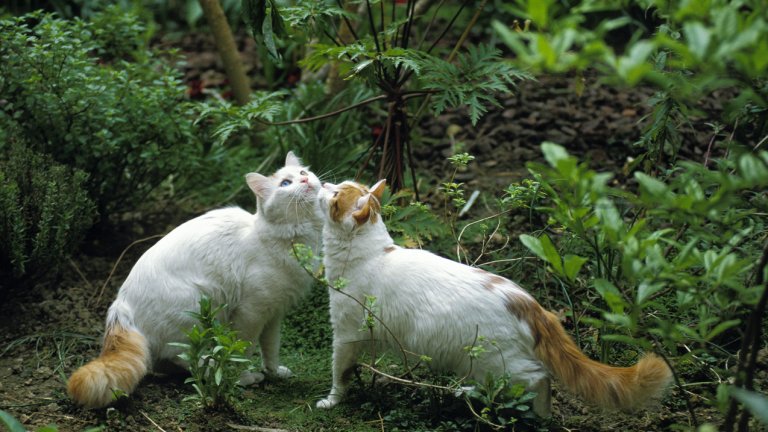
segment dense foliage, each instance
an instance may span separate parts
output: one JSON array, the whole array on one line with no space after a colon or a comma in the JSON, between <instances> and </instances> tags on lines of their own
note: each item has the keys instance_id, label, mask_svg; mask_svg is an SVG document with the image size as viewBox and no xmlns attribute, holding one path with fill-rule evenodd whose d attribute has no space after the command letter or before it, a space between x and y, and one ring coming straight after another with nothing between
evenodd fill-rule
<instances>
[{"instance_id":1,"label":"dense foliage","mask_svg":"<svg viewBox=\"0 0 768 432\"><path fill-rule=\"evenodd\" d=\"M64 166L52 160L50 156L38 153L25 146L17 137L0 135L0 139L5 139L6 147L1 151L0 166L0 244L4 245L0 251L0 276L4 282L11 280L31 282L54 274L69 254L73 252L95 219L95 208L83 187L87 177L84 172ZM5 287L0 286L0 295L5 293Z\"/></svg>"},{"instance_id":2,"label":"dense foliage","mask_svg":"<svg viewBox=\"0 0 768 432\"><path fill-rule=\"evenodd\" d=\"M177 72L147 46L147 32L134 15L126 15L120 8L111 8L91 21L61 20L49 15L33 14L0 22L0 99L5 100L0 110L0 128L17 128L31 149L50 155L56 161L88 173L86 186L103 219L115 212L132 209L171 174L185 171L199 159L200 150L192 131L188 106L183 103L184 89Z\"/></svg>"}]
</instances>

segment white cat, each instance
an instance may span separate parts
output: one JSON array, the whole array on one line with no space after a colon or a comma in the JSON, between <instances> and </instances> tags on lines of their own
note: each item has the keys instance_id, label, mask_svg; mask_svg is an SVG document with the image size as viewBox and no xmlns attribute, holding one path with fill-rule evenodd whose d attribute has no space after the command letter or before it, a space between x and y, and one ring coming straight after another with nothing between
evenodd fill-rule
<instances>
[{"instance_id":1,"label":"white cat","mask_svg":"<svg viewBox=\"0 0 768 432\"><path fill-rule=\"evenodd\" d=\"M284 166L269 178L253 172L246 176L247 183L257 197L258 209L255 215L236 207L214 210L180 225L142 255L129 274L108 311L102 355L74 372L68 383L68 392L76 402L89 408L105 406L113 400L113 388L129 394L151 367L167 359L180 365L180 349L167 343L187 341L184 332L197 322L186 311L198 311L198 300L205 294L216 304L228 304L220 320L231 323L241 339L259 344L265 373L282 377L290 376L291 371L278 363L281 321L287 310L310 288L312 280L292 254L292 243L301 243L315 248L319 247L322 223L315 199L322 183L289 151ZM245 372L239 381L245 385L263 380L264 374Z\"/></svg>"},{"instance_id":2,"label":"white cat","mask_svg":"<svg viewBox=\"0 0 768 432\"><path fill-rule=\"evenodd\" d=\"M375 312L390 331L377 322L372 338L380 345L400 355L400 343L406 351L430 356L432 368L480 380L489 372L497 376L507 372L514 380L539 393L533 407L539 415L549 415L549 375L553 375L568 390L587 401L603 408L629 410L659 396L669 384L672 374L664 361L652 354L646 354L635 366L623 368L604 365L585 356L564 330L556 316L542 308L531 295L511 281L481 269L470 267L438 256L423 250L401 248L394 244L380 216L380 201L385 185L383 179L369 189L351 181L339 185L325 184L318 197L325 221L323 230L324 262L328 281L345 280L340 292L330 288L330 311L333 330L333 383L329 396L317 403L317 408L330 408L338 403L346 390L359 353L372 341L369 333L360 331L365 309L350 296L365 304L365 295L375 296ZM497 344L485 343L486 352L472 361L464 348L477 344L478 334Z\"/></svg>"}]
</instances>

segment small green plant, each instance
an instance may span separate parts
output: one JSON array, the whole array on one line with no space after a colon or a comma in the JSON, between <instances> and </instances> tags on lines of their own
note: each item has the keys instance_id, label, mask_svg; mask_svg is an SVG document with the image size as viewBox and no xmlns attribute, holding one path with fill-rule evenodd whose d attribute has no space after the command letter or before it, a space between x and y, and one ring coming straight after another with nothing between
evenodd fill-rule
<instances>
[{"instance_id":1,"label":"small green plant","mask_svg":"<svg viewBox=\"0 0 768 432\"><path fill-rule=\"evenodd\" d=\"M472 411L480 422L495 430L505 430L521 423L533 423L535 418L530 405L537 394L525 391L525 385L512 383L508 374L496 377L491 374L487 374L484 380L475 383L463 393Z\"/></svg>"},{"instance_id":2,"label":"small green plant","mask_svg":"<svg viewBox=\"0 0 768 432\"><path fill-rule=\"evenodd\" d=\"M198 312L189 311L189 314L199 320L187 333L189 343L171 343L186 350L178 356L187 363L191 376L185 382L191 384L197 393L189 399L198 400L205 408L218 408L232 403L238 392L237 384L242 372L253 369L252 361L245 354L251 342L239 340L235 331L218 319L217 315L226 308L226 304L214 308L210 299L204 296L199 301L200 308Z\"/></svg>"},{"instance_id":3,"label":"small green plant","mask_svg":"<svg viewBox=\"0 0 768 432\"><path fill-rule=\"evenodd\" d=\"M78 245L95 219L95 209L84 188L87 177L82 171L71 169L55 162L48 156L40 154L28 148L16 136L11 136L6 151L0 150L3 156L0 160L0 241L4 246L0 252L0 274L17 282L45 276L55 276L60 266Z\"/></svg>"}]
</instances>

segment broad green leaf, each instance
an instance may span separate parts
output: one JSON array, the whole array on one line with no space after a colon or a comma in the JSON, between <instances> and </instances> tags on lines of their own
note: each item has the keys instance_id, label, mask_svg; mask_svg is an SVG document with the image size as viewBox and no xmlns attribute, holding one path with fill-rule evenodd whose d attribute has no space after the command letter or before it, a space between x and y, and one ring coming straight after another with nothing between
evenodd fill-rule
<instances>
[{"instance_id":1,"label":"broad green leaf","mask_svg":"<svg viewBox=\"0 0 768 432\"><path fill-rule=\"evenodd\" d=\"M525 234L520 236L520 241L530 250L540 258L551 265L557 274L562 276L563 274L562 262L558 253L548 236L544 233L539 239Z\"/></svg>"},{"instance_id":2,"label":"broad green leaf","mask_svg":"<svg viewBox=\"0 0 768 432\"><path fill-rule=\"evenodd\" d=\"M743 154L739 159L738 163L739 173L748 184L748 187L752 187L760 185L764 185L768 184L768 168L762 160L750 154Z\"/></svg>"},{"instance_id":3,"label":"broad green leaf","mask_svg":"<svg viewBox=\"0 0 768 432\"><path fill-rule=\"evenodd\" d=\"M723 332L731 328L738 326L742 322L736 318L735 320L731 320L725 321L720 323L716 326L707 334L705 340L710 341L717 336Z\"/></svg>"},{"instance_id":4,"label":"broad green leaf","mask_svg":"<svg viewBox=\"0 0 768 432\"><path fill-rule=\"evenodd\" d=\"M541 29L546 29L548 25L549 14L549 10L552 0L528 0L526 11L533 22Z\"/></svg>"},{"instance_id":5,"label":"broad green leaf","mask_svg":"<svg viewBox=\"0 0 768 432\"><path fill-rule=\"evenodd\" d=\"M709 46L712 34L710 29L706 28L701 22L693 21L695 22L686 22L683 26L683 34L685 35L686 41L691 52L698 61L704 60Z\"/></svg>"},{"instance_id":6,"label":"broad green leaf","mask_svg":"<svg viewBox=\"0 0 768 432\"><path fill-rule=\"evenodd\" d=\"M633 324L631 318L627 315L623 313L604 313L605 319L610 322L618 325L622 327L632 328Z\"/></svg>"},{"instance_id":7,"label":"broad green leaf","mask_svg":"<svg viewBox=\"0 0 768 432\"><path fill-rule=\"evenodd\" d=\"M662 182L656 179L641 172L635 172L634 176L640 185L642 190L655 197L661 198L666 196L670 192L668 186Z\"/></svg>"},{"instance_id":8,"label":"broad green leaf","mask_svg":"<svg viewBox=\"0 0 768 432\"><path fill-rule=\"evenodd\" d=\"M215 382L217 386L221 385L221 383L223 375L223 368L222 366L218 366L215 373Z\"/></svg>"},{"instance_id":9,"label":"broad green leaf","mask_svg":"<svg viewBox=\"0 0 768 432\"><path fill-rule=\"evenodd\" d=\"M605 279L599 278L593 281L593 285L595 289L606 302L611 311L622 314L626 306L626 302L623 299L621 294L614 284Z\"/></svg>"},{"instance_id":10,"label":"broad green leaf","mask_svg":"<svg viewBox=\"0 0 768 432\"><path fill-rule=\"evenodd\" d=\"M538 238L525 234L519 236L520 241L532 252L540 258L546 261L547 259L540 241Z\"/></svg>"},{"instance_id":11,"label":"broad green leaf","mask_svg":"<svg viewBox=\"0 0 768 432\"><path fill-rule=\"evenodd\" d=\"M605 197L598 199L595 205L595 212L600 219L610 242L615 243L620 240L620 235L624 230L624 222L615 206L611 200Z\"/></svg>"},{"instance_id":12,"label":"broad green leaf","mask_svg":"<svg viewBox=\"0 0 768 432\"><path fill-rule=\"evenodd\" d=\"M729 393L740 402L762 423L768 425L768 397L759 393L736 387L729 387Z\"/></svg>"},{"instance_id":13,"label":"broad green leaf","mask_svg":"<svg viewBox=\"0 0 768 432\"><path fill-rule=\"evenodd\" d=\"M546 234L543 234L540 239L542 247L546 257L546 260L553 266L555 271L558 275L562 276L564 275L563 271L562 260L559 254L554 245Z\"/></svg>"},{"instance_id":14,"label":"broad green leaf","mask_svg":"<svg viewBox=\"0 0 768 432\"><path fill-rule=\"evenodd\" d=\"M548 141L541 144L541 148L545 158L550 165L551 166L556 168L558 166L558 162L568 159L570 157L565 148L560 145Z\"/></svg>"},{"instance_id":15,"label":"broad green leaf","mask_svg":"<svg viewBox=\"0 0 768 432\"><path fill-rule=\"evenodd\" d=\"M0 409L0 423L4 424L8 428L8 432L26 432L26 430L23 426L18 420L8 413Z\"/></svg>"},{"instance_id":16,"label":"broad green leaf","mask_svg":"<svg viewBox=\"0 0 768 432\"><path fill-rule=\"evenodd\" d=\"M651 283L644 281L639 284L637 292L637 303L642 305L647 299L657 292L663 289L665 285L661 283Z\"/></svg>"},{"instance_id":17,"label":"broad green leaf","mask_svg":"<svg viewBox=\"0 0 768 432\"><path fill-rule=\"evenodd\" d=\"M564 270L566 278L570 281L573 282L582 267L589 259L576 255L568 254L564 256Z\"/></svg>"}]
</instances>

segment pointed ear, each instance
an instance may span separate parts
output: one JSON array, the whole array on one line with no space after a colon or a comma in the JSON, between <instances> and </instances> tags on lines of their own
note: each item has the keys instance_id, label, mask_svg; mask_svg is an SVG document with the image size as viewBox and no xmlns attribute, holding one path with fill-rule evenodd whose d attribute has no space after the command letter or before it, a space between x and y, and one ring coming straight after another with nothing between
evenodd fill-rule
<instances>
[{"instance_id":1,"label":"pointed ear","mask_svg":"<svg viewBox=\"0 0 768 432\"><path fill-rule=\"evenodd\" d=\"M269 194L272 188L269 178L257 173L250 173L246 175L246 181L251 190L260 198L266 198Z\"/></svg>"},{"instance_id":2,"label":"pointed ear","mask_svg":"<svg viewBox=\"0 0 768 432\"><path fill-rule=\"evenodd\" d=\"M285 166L303 166L303 164L301 160L291 151L290 150L287 154L285 162Z\"/></svg>"},{"instance_id":3,"label":"pointed ear","mask_svg":"<svg viewBox=\"0 0 768 432\"><path fill-rule=\"evenodd\" d=\"M386 188L386 179L381 179L375 184L370 188L370 192L381 204L381 200L384 192Z\"/></svg>"},{"instance_id":4,"label":"pointed ear","mask_svg":"<svg viewBox=\"0 0 768 432\"><path fill-rule=\"evenodd\" d=\"M371 216L371 212L370 199L371 195L367 194L366 196L362 198L364 201L359 209L352 213L352 217L356 220L357 225L361 225L367 222Z\"/></svg>"}]
</instances>

